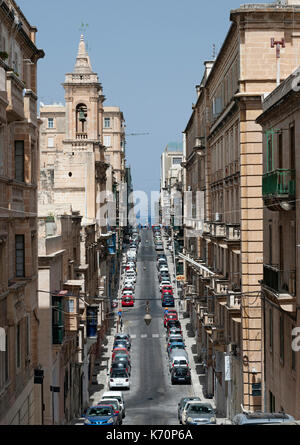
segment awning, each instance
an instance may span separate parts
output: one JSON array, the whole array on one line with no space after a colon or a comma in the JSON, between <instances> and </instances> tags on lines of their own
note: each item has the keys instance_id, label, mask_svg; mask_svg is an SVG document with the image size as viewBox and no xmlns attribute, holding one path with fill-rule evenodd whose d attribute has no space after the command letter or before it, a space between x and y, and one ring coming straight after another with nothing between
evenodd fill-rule
<instances>
[{"instance_id":1,"label":"awning","mask_svg":"<svg viewBox=\"0 0 300 445\"><path fill-rule=\"evenodd\" d=\"M242 251L233 249L232 251L233 253L238 255L242 253L240 252Z\"/></svg>"},{"instance_id":2,"label":"awning","mask_svg":"<svg viewBox=\"0 0 300 445\"><path fill-rule=\"evenodd\" d=\"M228 246L225 244L217 244L217 246L225 249L228 249Z\"/></svg>"},{"instance_id":3,"label":"awning","mask_svg":"<svg viewBox=\"0 0 300 445\"><path fill-rule=\"evenodd\" d=\"M215 276L216 274L206 267L202 265L203 264L197 262L191 258L180 253L177 255L183 259L193 265L207 272L212 276Z\"/></svg>"},{"instance_id":4,"label":"awning","mask_svg":"<svg viewBox=\"0 0 300 445\"><path fill-rule=\"evenodd\" d=\"M233 317L232 320L233 321L237 323L241 323L241 318L240 317L238 318Z\"/></svg>"}]
</instances>

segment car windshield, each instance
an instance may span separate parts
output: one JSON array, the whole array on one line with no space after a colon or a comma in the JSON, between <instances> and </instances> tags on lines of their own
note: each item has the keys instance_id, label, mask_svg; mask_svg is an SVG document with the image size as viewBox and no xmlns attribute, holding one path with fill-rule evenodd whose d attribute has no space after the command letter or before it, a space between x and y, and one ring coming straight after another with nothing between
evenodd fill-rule
<instances>
[{"instance_id":1,"label":"car windshield","mask_svg":"<svg viewBox=\"0 0 300 445\"><path fill-rule=\"evenodd\" d=\"M204 405L191 405L188 410L189 410L190 413L204 413L206 414L213 413L213 409L211 407Z\"/></svg>"},{"instance_id":2,"label":"car windshield","mask_svg":"<svg viewBox=\"0 0 300 445\"><path fill-rule=\"evenodd\" d=\"M121 369L119 370L113 370L112 377L113 378L124 378L122 377L126 378L128 377L126 371Z\"/></svg>"},{"instance_id":3,"label":"car windshield","mask_svg":"<svg viewBox=\"0 0 300 445\"><path fill-rule=\"evenodd\" d=\"M87 415L88 417L103 416L109 416L113 415L112 409L108 407L103 406L101 407L93 407L88 410Z\"/></svg>"},{"instance_id":4,"label":"car windshield","mask_svg":"<svg viewBox=\"0 0 300 445\"><path fill-rule=\"evenodd\" d=\"M185 349L184 344L176 343L174 345L174 343L170 345L171 349Z\"/></svg>"},{"instance_id":5,"label":"car windshield","mask_svg":"<svg viewBox=\"0 0 300 445\"><path fill-rule=\"evenodd\" d=\"M186 368L175 368L175 373L178 375L186 375L188 373L188 369Z\"/></svg>"}]
</instances>

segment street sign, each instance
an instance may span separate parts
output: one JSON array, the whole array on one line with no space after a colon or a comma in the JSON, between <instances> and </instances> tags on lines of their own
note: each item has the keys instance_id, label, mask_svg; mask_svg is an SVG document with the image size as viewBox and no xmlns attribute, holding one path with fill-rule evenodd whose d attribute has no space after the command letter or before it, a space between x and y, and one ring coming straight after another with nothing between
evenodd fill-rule
<instances>
[{"instance_id":1,"label":"street sign","mask_svg":"<svg viewBox=\"0 0 300 445\"><path fill-rule=\"evenodd\" d=\"M184 281L185 279L184 275L180 275L176 276L177 281Z\"/></svg>"},{"instance_id":2,"label":"street sign","mask_svg":"<svg viewBox=\"0 0 300 445\"><path fill-rule=\"evenodd\" d=\"M231 379L231 356L229 355L225 355L225 381L230 381Z\"/></svg>"}]
</instances>

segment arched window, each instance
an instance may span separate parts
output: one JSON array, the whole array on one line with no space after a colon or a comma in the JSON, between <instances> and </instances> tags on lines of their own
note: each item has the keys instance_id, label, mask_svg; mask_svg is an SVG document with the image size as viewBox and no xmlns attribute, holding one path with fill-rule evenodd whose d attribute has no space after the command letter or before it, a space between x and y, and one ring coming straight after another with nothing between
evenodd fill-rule
<instances>
[{"instance_id":1,"label":"arched window","mask_svg":"<svg viewBox=\"0 0 300 445\"><path fill-rule=\"evenodd\" d=\"M78 104L76 108L76 132L79 133L86 133L87 131L87 109L86 105L81 103L82 104Z\"/></svg>"}]
</instances>

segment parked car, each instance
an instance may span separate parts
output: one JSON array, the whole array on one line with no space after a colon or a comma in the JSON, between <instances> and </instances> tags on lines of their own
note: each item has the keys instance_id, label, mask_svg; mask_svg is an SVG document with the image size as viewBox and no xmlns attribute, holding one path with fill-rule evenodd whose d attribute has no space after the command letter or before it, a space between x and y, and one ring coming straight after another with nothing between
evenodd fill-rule
<instances>
[{"instance_id":1,"label":"parked car","mask_svg":"<svg viewBox=\"0 0 300 445\"><path fill-rule=\"evenodd\" d=\"M128 365L130 369L130 374L131 372L131 361L129 356L125 354L117 354L112 361L112 364L120 362L124 364L126 366Z\"/></svg>"},{"instance_id":2,"label":"parked car","mask_svg":"<svg viewBox=\"0 0 300 445\"><path fill-rule=\"evenodd\" d=\"M121 406L122 410L122 414L123 418L124 418L126 414L125 411L125 403L123 395L124 394L120 391L107 391L103 393L102 398L100 402L101 404L101 401L109 399L114 398L118 400Z\"/></svg>"},{"instance_id":3,"label":"parked car","mask_svg":"<svg viewBox=\"0 0 300 445\"><path fill-rule=\"evenodd\" d=\"M119 401L116 399L111 399L101 402L101 405L104 406L110 406L113 408L114 412L114 416L116 417L117 425L122 425L122 410Z\"/></svg>"},{"instance_id":4,"label":"parked car","mask_svg":"<svg viewBox=\"0 0 300 445\"><path fill-rule=\"evenodd\" d=\"M117 423L116 417L115 417L113 408L112 406L100 405L96 405L89 408L88 409L84 417L85 417L84 425L116 425Z\"/></svg>"},{"instance_id":5,"label":"parked car","mask_svg":"<svg viewBox=\"0 0 300 445\"><path fill-rule=\"evenodd\" d=\"M164 291L172 291L173 293L173 288L171 284L162 284L160 287L161 294Z\"/></svg>"},{"instance_id":6,"label":"parked car","mask_svg":"<svg viewBox=\"0 0 300 445\"><path fill-rule=\"evenodd\" d=\"M173 313L171 314L165 314L164 317L164 327L166 327L167 322L171 320L178 320L178 315Z\"/></svg>"},{"instance_id":7,"label":"parked car","mask_svg":"<svg viewBox=\"0 0 300 445\"><path fill-rule=\"evenodd\" d=\"M186 404L182 412L182 424L187 425L195 425L212 424L216 424L216 413L214 409L210 403L200 402L194 401L190 401L186 403Z\"/></svg>"},{"instance_id":8,"label":"parked car","mask_svg":"<svg viewBox=\"0 0 300 445\"><path fill-rule=\"evenodd\" d=\"M127 348L125 349L129 350L128 345L126 339L115 339L113 346L113 350L117 348Z\"/></svg>"},{"instance_id":9,"label":"parked car","mask_svg":"<svg viewBox=\"0 0 300 445\"><path fill-rule=\"evenodd\" d=\"M134 305L134 300L132 295L125 295L127 296L122 296L122 307L133 307Z\"/></svg>"},{"instance_id":10,"label":"parked car","mask_svg":"<svg viewBox=\"0 0 300 445\"><path fill-rule=\"evenodd\" d=\"M113 361L114 357L120 353L125 354L127 355L130 360L130 354L128 350L126 349L128 348L115 348L117 349L113 349L112 355L112 359Z\"/></svg>"},{"instance_id":11,"label":"parked car","mask_svg":"<svg viewBox=\"0 0 300 445\"><path fill-rule=\"evenodd\" d=\"M162 280L160 283L160 289L161 291L163 287L166 286L171 286L171 283L169 279L167 280Z\"/></svg>"},{"instance_id":12,"label":"parked car","mask_svg":"<svg viewBox=\"0 0 300 445\"><path fill-rule=\"evenodd\" d=\"M174 297L172 296L164 296L162 300L162 307L173 307L175 306ZM170 321L172 321L171 319Z\"/></svg>"},{"instance_id":13,"label":"parked car","mask_svg":"<svg viewBox=\"0 0 300 445\"><path fill-rule=\"evenodd\" d=\"M167 329L171 328L172 327L176 327L181 329L181 324L179 320L176 320L172 319L174 320L169 320L166 325Z\"/></svg>"},{"instance_id":14,"label":"parked car","mask_svg":"<svg viewBox=\"0 0 300 445\"><path fill-rule=\"evenodd\" d=\"M185 344L182 342L178 342L179 341L175 342L172 342L167 348L168 355L170 356L171 352L175 350L175 349L178 350L184 350L185 352Z\"/></svg>"},{"instance_id":15,"label":"parked car","mask_svg":"<svg viewBox=\"0 0 300 445\"><path fill-rule=\"evenodd\" d=\"M124 371L128 373L129 377L131 373L131 368L128 361L116 361L111 364L110 373L110 374L115 370L121 369L126 370Z\"/></svg>"},{"instance_id":16,"label":"parked car","mask_svg":"<svg viewBox=\"0 0 300 445\"><path fill-rule=\"evenodd\" d=\"M173 355L170 357L169 364L169 369L171 373L172 368L177 367L186 367L190 368L187 356L179 355ZM174 353L174 350L173 351Z\"/></svg>"},{"instance_id":17,"label":"parked car","mask_svg":"<svg viewBox=\"0 0 300 445\"><path fill-rule=\"evenodd\" d=\"M110 374L109 381L109 387L110 389L115 388L125 388L130 389L130 385L129 376L127 372L123 370L115 370Z\"/></svg>"},{"instance_id":18,"label":"parked car","mask_svg":"<svg viewBox=\"0 0 300 445\"><path fill-rule=\"evenodd\" d=\"M255 412L249 413L244 412L236 415L233 419L232 422L233 425L264 425L279 424L287 422L294 421L295 420L293 416L281 412L279 413Z\"/></svg>"},{"instance_id":19,"label":"parked car","mask_svg":"<svg viewBox=\"0 0 300 445\"><path fill-rule=\"evenodd\" d=\"M125 333L119 333L115 334L115 338L114 336L115 341L118 340L126 340L127 342L128 349L130 349L131 345L131 338L129 334Z\"/></svg>"},{"instance_id":20,"label":"parked car","mask_svg":"<svg viewBox=\"0 0 300 445\"><path fill-rule=\"evenodd\" d=\"M177 366L179 367L173 367L171 370L171 382L172 384L179 383L191 384L191 375L190 371L188 367L183 367Z\"/></svg>"},{"instance_id":21,"label":"parked car","mask_svg":"<svg viewBox=\"0 0 300 445\"><path fill-rule=\"evenodd\" d=\"M200 398L198 397L183 397L178 404L178 419L181 425L181 418L182 412L185 406L188 401L200 401Z\"/></svg>"}]
</instances>

